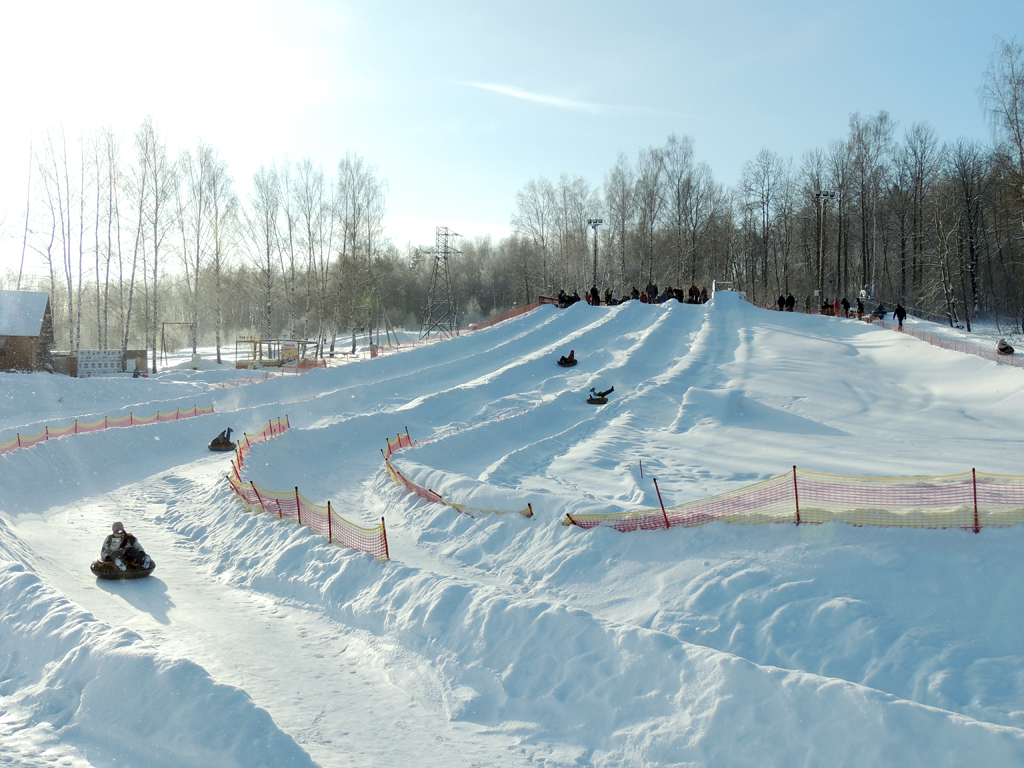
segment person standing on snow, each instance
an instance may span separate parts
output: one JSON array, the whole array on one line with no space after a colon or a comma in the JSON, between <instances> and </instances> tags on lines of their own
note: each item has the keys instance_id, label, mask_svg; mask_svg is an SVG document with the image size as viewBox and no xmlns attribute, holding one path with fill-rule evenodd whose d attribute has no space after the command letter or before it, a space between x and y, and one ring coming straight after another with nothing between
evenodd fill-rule
<instances>
[{"instance_id":1,"label":"person standing on snow","mask_svg":"<svg viewBox=\"0 0 1024 768\"><path fill-rule=\"evenodd\" d=\"M115 522L112 526L112 533L106 537L101 549L100 560L112 562L122 571L127 570L128 564L134 564L144 568L148 567L150 559L141 546L135 536L125 531L122 522Z\"/></svg>"},{"instance_id":2,"label":"person standing on snow","mask_svg":"<svg viewBox=\"0 0 1024 768\"><path fill-rule=\"evenodd\" d=\"M907 315L906 311L899 302L894 310L894 314L897 320L898 326L898 330L903 330L903 322Z\"/></svg>"}]
</instances>

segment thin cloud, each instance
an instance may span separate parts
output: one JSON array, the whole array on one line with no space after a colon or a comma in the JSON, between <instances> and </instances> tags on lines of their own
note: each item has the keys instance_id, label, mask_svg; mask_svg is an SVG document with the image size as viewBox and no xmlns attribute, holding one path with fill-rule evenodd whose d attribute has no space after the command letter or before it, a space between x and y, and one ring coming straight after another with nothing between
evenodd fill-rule
<instances>
[{"instance_id":1,"label":"thin cloud","mask_svg":"<svg viewBox=\"0 0 1024 768\"><path fill-rule=\"evenodd\" d=\"M593 114L606 113L615 110L606 105L572 100L532 93L516 88L501 85L485 83L463 83L469 86L511 97L568 110L587 112Z\"/></svg>"}]
</instances>

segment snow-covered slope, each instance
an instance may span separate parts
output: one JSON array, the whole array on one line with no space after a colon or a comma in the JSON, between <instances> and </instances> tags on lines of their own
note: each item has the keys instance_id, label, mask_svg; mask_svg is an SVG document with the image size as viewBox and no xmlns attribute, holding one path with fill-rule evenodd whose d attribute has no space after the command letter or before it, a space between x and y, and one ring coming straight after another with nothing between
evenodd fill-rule
<instances>
[{"instance_id":1,"label":"snow-covered slope","mask_svg":"<svg viewBox=\"0 0 1024 768\"><path fill-rule=\"evenodd\" d=\"M708 526L626 534L560 526L564 514L656 507L655 476L667 504L700 498L798 467L837 474L903 476L978 470L1020 475L1024 372L943 350L859 322L761 311L724 292L706 306L547 307L481 332L404 354L235 388L203 390L246 371L170 371L150 379L70 379L41 375L0 375L0 440L81 419L215 404L217 415L54 440L0 459L0 765L116 765L146 753L149 766L216 765L873 765L1024 764L1023 530L934 531L817 526ZM245 477L271 490L293 489L368 526L385 516L392 560L385 565L330 544L308 529L243 510L224 481L231 459L204 447L223 427L252 432L286 413L293 429L250 451ZM159 563L154 577L139 582L99 583L86 571L112 521L123 520ZM384 473L379 448L406 428L420 443L395 455L396 464L413 480L474 508L512 511L531 504L536 515L465 515L407 493ZM605 407L585 403L588 388L616 388ZM573 369L553 364L571 348L581 362Z\"/></svg>"}]
</instances>

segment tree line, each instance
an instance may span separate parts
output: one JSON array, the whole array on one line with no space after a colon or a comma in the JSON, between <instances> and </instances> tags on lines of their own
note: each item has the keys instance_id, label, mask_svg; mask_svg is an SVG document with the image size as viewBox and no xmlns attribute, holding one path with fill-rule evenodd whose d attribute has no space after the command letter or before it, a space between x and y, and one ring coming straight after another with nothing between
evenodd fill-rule
<instances>
[{"instance_id":1,"label":"tree line","mask_svg":"<svg viewBox=\"0 0 1024 768\"><path fill-rule=\"evenodd\" d=\"M766 148L744 165L739 183L732 189L716 181L710 166L697 160L692 138L670 134L664 145L640 150L633 160L622 153L599 185L578 176L530 179L516 194L510 235L497 241L485 236L463 242L452 271L460 322L471 322L564 290L616 289L622 292L651 283L681 287L728 281L758 303L771 304L779 294L793 293L808 303L864 294L967 329L978 314L1024 329L1024 47L1001 40L983 77L980 102L994 128L991 144L965 139L941 142L927 123L914 123L901 133L888 113L850 115L848 134L793 160ZM218 149L202 141L172 157L158 126L148 117L128 140L106 128L68 140L62 128L49 129L31 149L21 241L22 265L4 281L11 288L49 290L59 344L69 349L146 347L155 365L162 342L174 348L212 343L220 350L236 333L338 340L389 326L416 328L421 322L434 261L433 247L396 248L384 231L387 185L363 158L350 152L328 171L309 159L261 164L242 198ZM46 268L43 279L24 275L28 260Z\"/></svg>"},{"instance_id":2,"label":"tree line","mask_svg":"<svg viewBox=\"0 0 1024 768\"><path fill-rule=\"evenodd\" d=\"M715 181L710 167L696 160L692 138L670 135L664 145L641 150L633 160L622 154L599 186L564 173L556 183L544 178L530 180L518 193L507 257L516 264L521 299L537 291L614 288L622 292L651 283L681 287L728 280L761 305L792 293L809 303L864 295L890 303L901 302L920 315L967 327L978 314L1006 321L1019 332L1024 323L1024 45L1001 41L983 78L980 100L994 130L992 144L965 139L942 142L925 122L912 124L897 137L897 125L885 110L873 115L851 114L847 136L806 152L798 162L765 148L743 166L740 182L731 189Z\"/></svg>"}]
</instances>

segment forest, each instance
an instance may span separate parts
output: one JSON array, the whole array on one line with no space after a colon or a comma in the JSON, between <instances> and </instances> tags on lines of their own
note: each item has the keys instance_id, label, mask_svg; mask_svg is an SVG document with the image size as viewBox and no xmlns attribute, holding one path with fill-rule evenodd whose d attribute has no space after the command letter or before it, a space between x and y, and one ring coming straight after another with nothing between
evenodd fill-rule
<instances>
[{"instance_id":1,"label":"forest","mask_svg":"<svg viewBox=\"0 0 1024 768\"><path fill-rule=\"evenodd\" d=\"M463 239L451 257L452 286L461 326L559 292L643 288L649 283L672 287L728 282L757 304L772 305L779 294L793 293L802 306L860 295L969 330L975 317L992 320L1009 332L1024 331L1024 44L1000 40L979 85L979 104L993 127L991 141L938 137L926 121L899 127L887 112L849 115L848 133L793 160L766 148L745 163L738 184L727 188L697 156L692 138L672 133L663 144L621 154L600 182L569 174L531 179L515 193L509 237ZM366 159L350 151L330 170L307 159L265 163L240 192L219 149L202 142L172 157L160 127L149 117L127 138L107 127L69 138L59 126L45 131L32 143L24 206L16 223L22 266L0 278L0 288L50 292L59 349L148 348L155 365L160 347L216 346L219 354L239 333L326 339L332 347L386 325L416 330L421 326L435 259L434 245L397 249L385 230L387 183Z\"/></svg>"}]
</instances>

